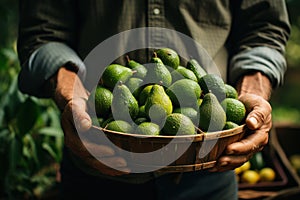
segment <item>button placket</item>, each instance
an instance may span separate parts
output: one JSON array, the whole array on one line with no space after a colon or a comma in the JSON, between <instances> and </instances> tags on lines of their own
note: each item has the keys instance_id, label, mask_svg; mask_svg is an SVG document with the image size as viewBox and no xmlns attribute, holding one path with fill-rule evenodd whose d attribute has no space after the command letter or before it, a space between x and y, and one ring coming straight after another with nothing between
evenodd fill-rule
<instances>
[{"instance_id":1,"label":"button placket","mask_svg":"<svg viewBox=\"0 0 300 200\"><path fill-rule=\"evenodd\" d=\"M164 1L158 0L149 0L148 3L148 26L151 27L157 27L150 30L152 31L149 31L149 35L148 39L149 43L149 47L159 47L163 45L163 40L164 42L163 35L163 34L160 28L163 28L164 26Z\"/></svg>"}]
</instances>

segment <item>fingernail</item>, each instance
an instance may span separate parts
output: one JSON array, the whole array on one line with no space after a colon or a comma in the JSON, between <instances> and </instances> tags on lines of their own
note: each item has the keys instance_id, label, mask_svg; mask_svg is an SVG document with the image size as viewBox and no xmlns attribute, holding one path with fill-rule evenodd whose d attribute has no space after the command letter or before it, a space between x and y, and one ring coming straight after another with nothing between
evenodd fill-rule
<instances>
[{"instance_id":1,"label":"fingernail","mask_svg":"<svg viewBox=\"0 0 300 200\"><path fill-rule=\"evenodd\" d=\"M81 128L84 129L88 129L89 128L91 124L89 120L85 119L84 119L82 120L81 121Z\"/></svg>"},{"instance_id":2,"label":"fingernail","mask_svg":"<svg viewBox=\"0 0 300 200\"><path fill-rule=\"evenodd\" d=\"M256 118L252 117L250 118L249 119L249 120L253 126L253 127L257 127L258 120L257 122Z\"/></svg>"}]
</instances>

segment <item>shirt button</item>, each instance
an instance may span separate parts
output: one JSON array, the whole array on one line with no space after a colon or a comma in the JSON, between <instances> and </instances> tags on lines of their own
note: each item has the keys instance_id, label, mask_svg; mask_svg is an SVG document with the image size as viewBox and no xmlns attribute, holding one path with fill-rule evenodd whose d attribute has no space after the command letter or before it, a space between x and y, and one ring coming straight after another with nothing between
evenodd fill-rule
<instances>
[{"instance_id":1,"label":"shirt button","mask_svg":"<svg viewBox=\"0 0 300 200\"><path fill-rule=\"evenodd\" d=\"M156 15L160 14L160 10L158 8L154 8L156 9L153 9L153 13Z\"/></svg>"}]
</instances>

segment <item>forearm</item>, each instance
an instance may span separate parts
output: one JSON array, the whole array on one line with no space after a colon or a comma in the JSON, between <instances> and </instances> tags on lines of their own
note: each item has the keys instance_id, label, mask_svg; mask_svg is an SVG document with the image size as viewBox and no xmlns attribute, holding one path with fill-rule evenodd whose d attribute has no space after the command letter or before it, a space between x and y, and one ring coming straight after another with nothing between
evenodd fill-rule
<instances>
[{"instance_id":1,"label":"forearm","mask_svg":"<svg viewBox=\"0 0 300 200\"><path fill-rule=\"evenodd\" d=\"M52 96L52 92L46 82L59 70L59 68L67 63L73 63L77 68L78 73L81 78L84 79L86 69L83 62L76 53L76 52L65 44L56 42L50 42L37 49L34 53L29 56L29 61L23 64L21 71L19 75L19 82L18 82L20 90L25 93L39 97L47 97L47 98Z\"/></svg>"},{"instance_id":2,"label":"forearm","mask_svg":"<svg viewBox=\"0 0 300 200\"><path fill-rule=\"evenodd\" d=\"M53 91L51 96L56 103L60 110L63 110L68 102L75 98L87 99L88 97L88 93L86 89L85 89L79 76L78 75L77 71L77 67L71 64L72 63L67 63L67 64L59 68L58 70L47 82L48 87Z\"/></svg>"},{"instance_id":3,"label":"forearm","mask_svg":"<svg viewBox=\"0 0 300 200\"><path fill-rule=\"evenodd\" d=\"M254 94L262 97L266 100L268 101L270 98L272 90L272 86L271 82L268 77L260 72L253 72L255 73L248 74L242 77L238 82L236 87L240 95L248 93L249 94Z\"/></svg>"}]
</instances>

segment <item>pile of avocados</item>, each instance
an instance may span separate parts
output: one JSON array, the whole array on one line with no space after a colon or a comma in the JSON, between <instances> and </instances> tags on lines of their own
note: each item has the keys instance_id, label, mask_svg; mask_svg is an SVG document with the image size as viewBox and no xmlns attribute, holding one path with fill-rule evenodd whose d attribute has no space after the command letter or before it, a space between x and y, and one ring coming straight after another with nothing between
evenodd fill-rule
<instances>
[{"instance_id":1,"label":"pile of avocados","mask_svg":"<svg viewBox=\"0 0 300 200\"><path fill-rule=\"evenodd\" d=\"M149 63L143 64L125 54L126 64L112 63L104 69L97 86L92 90L88 100L88 109L94 109L95 113L92 117L94 125L113 131L146 135L193 135L203 132L209 133L224 130L231 129L243 124L246 116L246 109L244 104L238 100L238 95L236 89L223 81L219 75L208 73L199 63L196 59L192 58L186 62L185 66L180 64L181 59L178 53L173 49L167 47L154 50Z\"/></svg>"}]
</instances>

